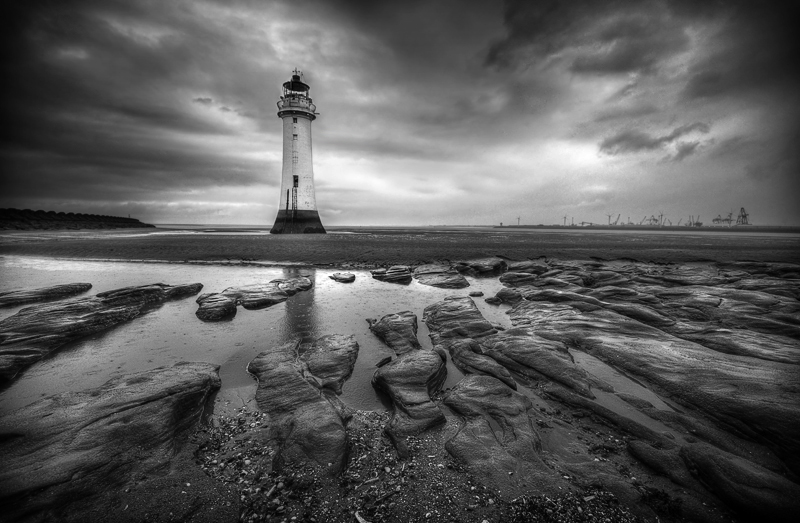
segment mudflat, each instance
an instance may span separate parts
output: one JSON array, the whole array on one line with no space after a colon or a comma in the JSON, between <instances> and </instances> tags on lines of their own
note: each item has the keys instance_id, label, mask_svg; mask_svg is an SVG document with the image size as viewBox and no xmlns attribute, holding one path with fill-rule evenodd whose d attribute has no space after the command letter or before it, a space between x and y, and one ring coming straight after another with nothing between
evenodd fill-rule
<instances>
[{"instance_id":1,"label":"mudflat","mask_svg":"<svg viewBox=\"0 0 800 523\"><path fill-rule=\"evenodd\" d=\"M158 229L152 230L11 232L0 234L0 255L21 255L112 260L181 261L217 261L234 260L331 266L377 267L395 264L416 265L437 261L471 259L492 256L521 260L542 257L564 259L634 260L660 263L750 261L794 263L800 261L800 235L775 233L731 233L723 229L680 231L606 231L583 229L532 230L500 228L344 228L332 228L328 235L269 235L267 229L204 229L198 230Z\"/></svg>"},{"instance_id":2,"label":"mudflat","mask_svg":"<svg viewBox=\"0 0 800 523\"><path fill-rule=\"evenodd\" d=\"M327 235L270 236L264 228L29 232L0 234L0 290L8 299L0 323L0 443L0 452L14 465L0 473L0 502L10 507L9 521L322 521L333 522L466 521L791 521L800 508L800 380L800 235L721 230L543 230L442 228L340 228Z\"/></svg>"}]
</instances>

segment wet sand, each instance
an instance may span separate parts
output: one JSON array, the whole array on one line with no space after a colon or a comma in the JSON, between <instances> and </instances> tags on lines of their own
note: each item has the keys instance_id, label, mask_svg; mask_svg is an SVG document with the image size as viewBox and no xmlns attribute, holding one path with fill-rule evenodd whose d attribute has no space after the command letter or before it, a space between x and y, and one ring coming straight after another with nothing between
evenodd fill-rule
<instances>
[{"instance_id":1,"label":"wet sand","mask_svg":"<svg viewBox=\"0 0 800 523\"><path fill-rule=\"evenodd\" d=\"M499 256L511 259L532 259L540 257L563 259L629 259L646 262L752 261L797 263L800 259L800 234L727 233L723 231L697 231L677 232L665 231L519 230L488 228L331 228L331 235L270 235L266 229L210 229L160 229L144 232L140 230L110 231L49 231L0 234L0 255L18 255L106 260L187 261L223 262L227 260L281 264L296 263L321 267L330 266L373 267L400 264L415 265L434 261L471 259L486 256Z\"/></svg>"}]
</instances>

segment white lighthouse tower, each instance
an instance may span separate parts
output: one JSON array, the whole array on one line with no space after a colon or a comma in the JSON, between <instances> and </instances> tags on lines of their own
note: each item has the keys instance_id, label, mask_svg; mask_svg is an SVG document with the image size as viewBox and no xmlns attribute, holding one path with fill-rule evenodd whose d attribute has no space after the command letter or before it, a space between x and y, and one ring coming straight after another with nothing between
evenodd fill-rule
<instances>
[{"instance_id":1,"label":"white lighthouse tower","mask_svg":"<svg viewBox=\"0 0 800 523\"><path fill-rule=\"evenodd\" d=\"M316 117L316 107L308 95L310 87L302 80L302 74L296 68L290 81L283 83L283 93L278 104L278 116L283 120L283 161L280 200L277 216L271 234L327 233L320 220L316 204L313 174L311 124Z\"/></svg>"}]
</instances>

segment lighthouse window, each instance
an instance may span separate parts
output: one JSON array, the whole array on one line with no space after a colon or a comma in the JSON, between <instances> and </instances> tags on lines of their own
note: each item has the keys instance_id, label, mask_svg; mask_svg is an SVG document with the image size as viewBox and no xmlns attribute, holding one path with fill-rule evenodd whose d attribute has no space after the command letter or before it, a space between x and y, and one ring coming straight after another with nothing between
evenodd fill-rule
<instances>
[{"instance_id":1,"label":"lighthouse window","mask_svg":"<svg viewBox=\"0 0 800 523\"><path fill-rule=\"evenodd\" d=\"M297 140L298 139L298 135L297 134L293 134L293 140Z\"/></svg>"},{"instance_id":2,"label":"lighthouse window","mask_svg":"<svg viewBox=\"0 0 800 523\"><path fill-rule=\"evenodd\" d=\"M296 123L294 124L298 123L298 121L296 117L293 118L293 123Z\"/></svg>"}]
</instances>

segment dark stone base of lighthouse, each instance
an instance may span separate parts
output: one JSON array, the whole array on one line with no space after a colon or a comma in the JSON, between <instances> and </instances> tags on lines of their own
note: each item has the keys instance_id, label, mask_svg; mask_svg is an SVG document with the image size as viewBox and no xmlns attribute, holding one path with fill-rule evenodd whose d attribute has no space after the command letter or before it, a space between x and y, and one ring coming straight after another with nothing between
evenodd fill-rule
<instances>
[{"instance_id":1,"label":"dark stone base of lighthouse","mask_svg":"<svg viewBox=\"0 0 800 523\"><path fill-rule=\"evenodd\" d=\"M326 232L321 222L318 211L314 210L299 210L295 211L279 210L273 227L270 232L272 234L325 234Z\"/></svg>"}]
</instances>

